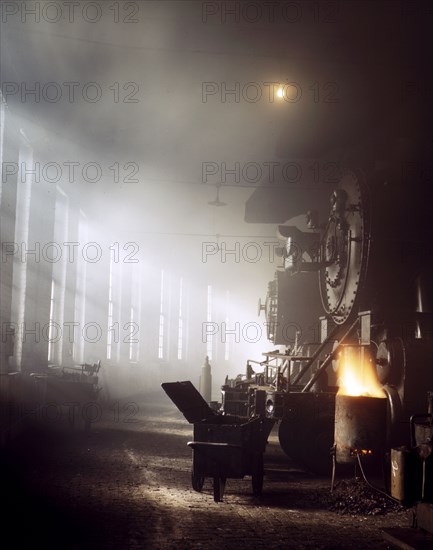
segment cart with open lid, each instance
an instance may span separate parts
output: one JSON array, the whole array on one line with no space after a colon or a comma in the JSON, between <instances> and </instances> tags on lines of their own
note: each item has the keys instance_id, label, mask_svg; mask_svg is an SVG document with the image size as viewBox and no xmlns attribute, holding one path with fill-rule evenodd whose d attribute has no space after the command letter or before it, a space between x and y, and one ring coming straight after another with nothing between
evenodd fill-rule
<instances>
[{"instance_id":1,"label":"cart with open lid","mask_svg":"<svg viewBox=\"0 0 433 550\"><path fill-rule=\"evenodd\" d=\"M241 479L249 474L252 478L253 493L257 495L261 494L263 483L263 457L268 437L273 426L275 420L259 417L249 419L232 415L223 415L211 409L190 381L185 382L162 383L163 389L189 422L194 424L194 440L187 443L193 450L192 465L192 486L197 491L201 491L206 477L213 478L214 501L222 500L226 479L231 478Z\"/></svg>"}]
</instances>

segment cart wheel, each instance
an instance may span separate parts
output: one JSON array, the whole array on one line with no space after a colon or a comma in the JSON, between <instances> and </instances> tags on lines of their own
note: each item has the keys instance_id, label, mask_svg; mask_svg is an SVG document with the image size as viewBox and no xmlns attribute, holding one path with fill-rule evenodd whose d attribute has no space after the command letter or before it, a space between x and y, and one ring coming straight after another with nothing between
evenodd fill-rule
<instances>
[{"instance_id":1,"label":"cart wheel","mask_svg":"<svg viewBox=\"0 0 433 550\"><path fill-rule=\"evenodd\" d=\"M216 477L214 477L213 481L214 501L217 502L223 501L222 500L225 488L226 480L226 478Z\"/></svg>"},{"instance_id":2,"label":"cart wheel","mask_svg":"<svg viewBox=\"0 0 433 550\"><path fill-rule=\"evenodd\" d=\"M253 494L256 496L260 496L262 493L263 485L264 471L263 454L259 453L253 457L252 472L252 484Z\"/></svg>"},{"instance_id":3,"label":"cart wheel","mask_svg":"<svg viewBox=\"0 0 433 550\"><path fill-rule=\"evenodd\" d=\"M198 492L201 492L204 484L205 478L204 476L199 476L195 474L193 471L191 475L192 485L193 489Z\"/></svg>"}]
</instances>

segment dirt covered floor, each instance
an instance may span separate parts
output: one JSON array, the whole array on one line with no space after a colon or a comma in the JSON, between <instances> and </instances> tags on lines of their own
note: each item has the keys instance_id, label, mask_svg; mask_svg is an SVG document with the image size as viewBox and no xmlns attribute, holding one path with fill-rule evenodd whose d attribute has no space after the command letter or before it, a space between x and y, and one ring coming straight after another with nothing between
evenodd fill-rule
<instances>
[{"instance_id":1,"label":"dirt covered floor","mask_svg":"<svg viewBox=\"0 0 433 550\"><path fill-rule=\"evenodd\" d=\"M292 465L279 448L276 435L272 432L265 458L264 492L261 497L253 497L250 479L228 480L223 503L214 503L211 480L206 480L202 493L194 492L191 486L191 452L185 443L192 438L192 428L165 395L136 398L129 402L115 403L107 408L88 433L77 429L71 431L60 420L49 432L33 426L31 432L23 433L2 455L2 500L7 509L3 517L3 536L6 530L14 548L53 548L57 549L106 548L238 549L267 548L387 548L381 533L381 527L409 526L411 510L399 510L377 515L338 513L338 506L331 511L329 497L330 477L318 478Z\"/></svg>"}]
</instances>

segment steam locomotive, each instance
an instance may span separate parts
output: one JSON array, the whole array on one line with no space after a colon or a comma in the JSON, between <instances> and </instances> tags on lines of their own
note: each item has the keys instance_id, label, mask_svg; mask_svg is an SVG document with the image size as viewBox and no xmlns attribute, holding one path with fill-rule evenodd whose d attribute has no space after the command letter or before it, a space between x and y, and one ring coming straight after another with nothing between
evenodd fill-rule
<instances>
[{"instance_id":1,"label":"steam locomotive","mask_svg":"<svg viewBox=\"0 0 433 550\"><path fill-rule=\"evenodd\" d=\"M279 420L279 441L286 454L301 460L315 471L328 469L329 452L333 442L335 399L338 383L338 368L348 349L359 358L357 369L367 364L373 367L387 399L387 447L407 443L410 416L423 410L425 391L433 389L432 344L432 275L429 185L422 180L426 173L416 176L403 167L418 165L377 164L370 169L345 167L336 186L331 191L327 215L322 205L308 210L302 224L285 223L278 226L277 235L281 243L279 253L282 264L269 284L265 303L259 302L259 312L265 310L269 341L286 349L265 353L263 361L248 360L245 374L226 382L222 388L222 408L224 412L247 416L261 415ZM294 336L293 326L299 327Z\"/></svg>"}]
</instances>

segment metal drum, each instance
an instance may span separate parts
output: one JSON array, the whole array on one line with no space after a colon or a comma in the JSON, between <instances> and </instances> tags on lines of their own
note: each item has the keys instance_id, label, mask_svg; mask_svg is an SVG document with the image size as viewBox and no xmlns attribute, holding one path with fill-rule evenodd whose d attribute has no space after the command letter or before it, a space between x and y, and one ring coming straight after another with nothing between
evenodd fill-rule
<instances>
[{"instance_id":1,"label":"metal drum","mask_svg":"<svg viewBox=\"0 0 433 550\"><path fill-rule=\"evenodd\" d=\"M387 399L383 398L360 396L336 395L336 402L334 439L335 443L336 459L337 463L351 463L355 461L357 455L366 456L375 454L383 450L386 439L386 427Z\"/></svg>"}]
</instances>

